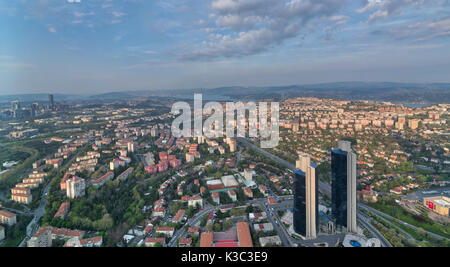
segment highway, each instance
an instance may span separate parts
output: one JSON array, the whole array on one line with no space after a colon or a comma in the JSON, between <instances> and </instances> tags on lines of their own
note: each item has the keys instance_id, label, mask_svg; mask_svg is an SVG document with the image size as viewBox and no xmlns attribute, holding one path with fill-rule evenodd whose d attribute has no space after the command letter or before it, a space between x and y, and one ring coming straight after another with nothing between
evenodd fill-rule
<instances>
[{"instance_id":1,"label":"highway","mask_svg":"<svg viewBox=\"0 0 450 267\"><path fill-rule=\"evenodd\" d=\"M237 137L237 140L244 145L262 154L272 160L280 164L293 171L297 171L296 170L295 166L287 161L280 158L254 145L246 139ZM331 198L331 185L320 181L319 184L319 191ZM371 224L363 221L362 225L366 228L371 232L372 232L374 236L382 236ZM392 246L383 236L384 239L380 239L384 246ZM358 210L358 218L362 216ZM362 220L360 218L360 223Z\"/></svg>"},{"instance_id":2,"label":"highway","mask_svg":"<svg viewBox=\"0 0 450 267\"><path fill-rule=\"evenodd\" d=\"M376 215L378 215L401 224L414 230L418 230L419 228L410 224L409 224L391 216L372 208L364 204L360 203L359 204L359 208L362 208L375 214ZM450 240L447 238L428 231L424 230L425 233L430 236L439 240L444 240L442 239Z\"/></svg>"}]
</instances>

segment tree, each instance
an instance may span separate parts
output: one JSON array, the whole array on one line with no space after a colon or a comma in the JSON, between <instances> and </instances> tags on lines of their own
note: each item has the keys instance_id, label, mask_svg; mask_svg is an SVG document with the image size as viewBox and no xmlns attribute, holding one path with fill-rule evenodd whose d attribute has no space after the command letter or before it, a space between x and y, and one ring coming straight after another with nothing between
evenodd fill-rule
<instances>
[{"instance_id":1,"label":"tree","mask_svg":"<svg viewBox=\"0 0 450 267\"><path fill-rule=\"evenodd\" d=\"M416 232L420 237L424 237L425 235L425 230L422 228L418 228L416 231Z\"/></svg>"},{"instance_id":2,"label":"tree","mask_svg":"<svg viewBox=\"0 0 450 267\"><path fill-rule=\"evenodd\" d=\"M214 230L215 232L219 232L221 229L221 225L219 223L215 223L214 226Z\"/></svg>"},{"instance_id":3,"label":"tree","mask_svg":"<svg viewBox=\"0 0 450 267\"><path fill-rule=\"evenodd\" d=\"M227 219L223 224L224 231L226 231L230 229L233 225L233 222L229 219Z\"/></svg>"}]
</instances>

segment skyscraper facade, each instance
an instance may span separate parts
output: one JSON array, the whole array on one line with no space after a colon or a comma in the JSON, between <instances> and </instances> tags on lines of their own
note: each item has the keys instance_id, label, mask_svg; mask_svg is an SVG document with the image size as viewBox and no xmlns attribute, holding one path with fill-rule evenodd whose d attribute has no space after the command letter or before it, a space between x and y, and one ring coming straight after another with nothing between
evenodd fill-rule
<instances>
[{"instance_id":1,"label":"skyscraper facade","mask_svg":"<svg viewBox=\"0 0 450 267\"><path fill-rule=\"evenodd\" d=\"M48 95L49 99L49 109L52 110L54 109L54 98L52 94L50 94Z\"/></svg>"},{"instance_id":2,"label":"skyscraper facade","mask_svg":"<svg viewBox=\"0 0 450 267\"><path fill-rule=\"evenodd\" d=\"M356 171L357 157L351 148L351 143L347 141L340 141L338 149L333 149L331 153L332 185L332 212L337 228L345 228L347 232L353 233L357 233L356 212L357 209L356 204Z\"/></svg>"},{"instance_id":3,"label":"skyscraper facade","mask_svg":"<svg viewBox=\"0 0 450 267\"><path fill-rule=\"evenodd\" d=\"M20 114L21 106L20 101L18 100L16 100L11 102L11 108L13 115L14 118L18 118Z\"/></svg>"},{"instance_id":4,"label":"skyscraper facade","mask_svg":"<svg viewBox=\"0 0 450 267\"><path fill-rule=\"evenodd\" d=\"M300 169L295 172L294 193L294 231L307 239L315 239L317 235L319 219L318 214L318 184L317 165L310 162L310 158L306 155L300 157Z\"/></svg>"}]
</instances>

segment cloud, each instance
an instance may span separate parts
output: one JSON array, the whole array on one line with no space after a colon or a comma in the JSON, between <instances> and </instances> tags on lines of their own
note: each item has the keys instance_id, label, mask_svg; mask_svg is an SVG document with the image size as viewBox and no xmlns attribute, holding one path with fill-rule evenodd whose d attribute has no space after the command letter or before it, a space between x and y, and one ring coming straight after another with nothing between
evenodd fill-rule
<instances>
[{"instance_id":1,"label":"cloud","mask_svg":"<svg viewBox=\"0 0 450 267\"><path fill-rule=\"evenodd\" d=\"M394 14L401 12L402 9L411 6L417 6L425 4L431 4L444 2L448 2L448 0L364 0L365 4L361 9L356 10L356 13L361 14L365 13L370 12L368 23L372 22L392 16Z\"/></svg>"},{"instance_id":2,"label":"cloud","mask_svg":"<svg viewBox=\"0 0 450 267\"><path fill-rule=\"evenodd\" d=\"M299 36L300 33L312 19L329 18L337 14L347 1L345 0L324 0L320 1L308 0L292 0L288 1L270 0L213 0L211 6L214 16L210 16L210 19L215 19L216 26L220 29L225 29L229 33L224 33L220 39L207 42L204 43L203 47L181 57L182 60L209 60L221 57L237 57L253 55L267 50L278 45L282 44L285 40Z\"/></svg>"},{"instance_id":3,"label":"cloud","mask_svg":"<svg viewBox=\"0 0 450 267\"><path fill-rule=\"evenodd\" d=\"M430 22L419 22L411 25L400 27L395 28L387 31L387 33L396 39L409 39L413 38L417 41L425 41L437 38L450 36L450 17L445 18L437 20Z\"/></svg>"},{"instance_id":4,"label":"cloud","mask_svg":"<svg viewBox=\"0 0 450 267\"><path fill-rule=\"evenodd\" d=\"M114 17L119 18L120 18L127 15L126 13L117 11L113 11L112 14Z\"/></svg>"},{"instance_id":5,"label":"cloud","mask_svg":"<svg viewBox=\"0 0 450 267\"><path fill-rule=\"evenodd\" d=\"M57 32L56 28L52 27L54 26L49 26L48 29L49 32L52 33L56 33Z\"/></svg>"}]
</instances>

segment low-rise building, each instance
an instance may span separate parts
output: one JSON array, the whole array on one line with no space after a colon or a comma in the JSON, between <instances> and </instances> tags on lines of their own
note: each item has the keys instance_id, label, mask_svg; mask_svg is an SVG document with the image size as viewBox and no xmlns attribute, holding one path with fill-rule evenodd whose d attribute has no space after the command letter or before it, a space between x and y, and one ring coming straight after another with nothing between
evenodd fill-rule
<instances>
[{"instance_id":1,"label":"low-rise building","mask_svg":"<svg viewBox=\"0 0 450 267\"><path fill-rule=\"evenodd\" d=\"M190 197L188 201L188 206L191 207L198 207L202 208L203 206L203 199L199 196L192 196L194 197Z\"/></svg>"},{"instance_id":2,"label":"low-rise building","mask_svg":"<svg viewBox=\"0 0 450 267\"><path fill-rule=\"evenodd\" d=\"M11 226L17 223L17 218L16 214L13 213L5 210L0 210L0 222L1 224L5 224L9 226Z\"/></svg>"},{"instance_id":3,"label":"low-rise building","mask_svg":"<svg viewBox=\"0 0 450 267\"><path fill-rule=\"evenodd\" d=\"M168 237L172 237L174 233L174 227L158 227L155 232L158 234L163 234Z\"/></svg>"},{"instance_id":4,"label":"low-rise building","mask_svg":"<svg viewBox=\"0 0 450 267\"><path fill-rule=\"evenodd\" d=\"M178 246L181 247L191 247L192 245L192 238L180 238Z\"/></svg>"},{"instance_id":5,"label":"low-rise building","mask_svg":"<svg viewBox=\"0 0 450 267\"><path fill-rule=\"evenodd\" d=\"M157 244L159 244L163 246L165 246L166 242L165 244L165 238L154 238L150 237L145 239L145 246L148 247L153 247Z\"/></svg>"},{"instance_id":6,"label":"low-rise building","mask_svg":"<svg viewBox=\"0 0 450 267\"><path fill-rule=\"evenodd\" d=\"M268 237L263 237L259 238L259 242L261 246L262 247L273 246L277 246L281 245L281 240L279 236L270 236Z\"/></svg>"},{"instance_id":7,"label":"low-rise building","mask_svg":"<svg viewBox=\"0 0 450 267\"><path fill-rule=\"evenodd\" d=\"M97 237L88 238L80 240L81 247L101 247L103 243L103 239L102 236L95 236Z\"/></svg>"},{"instance_id":8,"label":"low-rise building","mask_svg":"<svg viewBox=\"0 0 450 267\"><path fill-rule=\"evenodd\" d=\"M5 238L5 228L2 226L0 226L0 241L4 240Z\"/></svg>"},{"instance_id":9,"label":"low-rise building","mask_svg":"<svg viewBox=\"0 0 450 267\"><path fill-rule=\"evenodd\" d=\"M129 168L118 176L117 179L121 181L126 180L129 176L134 170L134 169L135 168L131 167Z\"/></svg>"},{"instance_id":10,"label":"low-rise building","mask_svg":"<svg viewBox=\"0 0 450 267\"><path fill-rule=\"evenodd\" d=\"M220 205L220 195L216 192L212 192L212 199L216 204Z\"/></svg>"},{"instance_id":11,"label":"low-rise building","mask_svg":"<svg viewBox=\"0 0 450 267\"><path fill-rule=\"evenodd\" d=\"M200 247L212 247L213 245L213 232L204 232L201 234L200 243Z\"/></svg>"},{"instance_id":12,"label":"low-rise building","mask_svg":"<svg viewBox=\"0 0 450 267\"><path fill-rule=\"evenodd\" d=\"M237 195L235 191L233 190L228 190L227 192L229 197L230 197L233 202L237 201Z\"/></svg>"},{"instance_id":13,"label":"low-rise building","mask_svg":"<svg viewBox=\"0 0 450 267\"><path fill-rule=\"evenodd\" d=\"M111 171L107 173L93 182L93 186L96 188L100 188L102 186L108 181L112 180L114 177L114 172Z\"/></svg>"},{"instance_id":14,"label":"low-rise building","mask_svg":"<svg viewBox=\"0 0 450 267\"><path fill-rule=\"evenodd\" d=\"M246 187L242 190L244 190L244 194L249 198L253 198L253 192L250 188Z\"/></svg>"},{"instance_id":15,"label":"low-rise building","mask_svg":"<svg viewBox=\"0 0 450 267\"><path fill-rule=\"evenodd\" d=\"M274 229L272 224L270 223L262 223L260 224L254 224L253 226L255 231L260 232L258 231L269 232L274 230Z\"/></svg>"},{"instance_id":16,"label":"low-rise building","mask_svg":"<svg viewBox=\"0 0 450 267\"><path fill-rule=\"evenodd\" d=\"M14 202L25 204L30 204L32 201L32 195L30 194L13 194L12 193L11 198Z\"/></svg>"},{"instance_id":17,"label":"low-rise building","mask_svg":"<svg viewBox=\"0 0 450 267\"><path fill-rule=\"evenodd\" d=\"M52 237L51 228L45 227L44 228L40 228L35 235L30 238L27 243L27 247L51 247L52 245Z\"/></svg>"},{"instance_id":18,"label":"low-rise building","mask_svg":"<svg viewBox=\"0 0 450 267\"><path fill-rule=\"evenodd\" d=\"M449 216L450 203L450 199L449 197L441 196L435 196L437 197L432 197L424 198L423 200L423 204L430 209L439 214L445 216Z\"/></svg>"},{"instance_id":19,"label":"low-rise building","mask_svg":"<svg viewBox=\"0 0 450 267\"><path fill-rule=\"evenodd\" d=\"M60 206L58 210L55 214L54 217L57 218L65 219L66 216L69 211L70 207L70 202L63 202Z\"/></svg>"},{"instance_id":20,"label":"low-rise building","mask_svg":"<svg viewBox=\"0 0 450 267\"><path fill-rule=\"evenodd\" d=\"M237 225L237 233L239 245L239 247L253 247L252 240L248 223L246 222L238 222Z\"/></svg>"}]
</instances>

